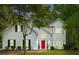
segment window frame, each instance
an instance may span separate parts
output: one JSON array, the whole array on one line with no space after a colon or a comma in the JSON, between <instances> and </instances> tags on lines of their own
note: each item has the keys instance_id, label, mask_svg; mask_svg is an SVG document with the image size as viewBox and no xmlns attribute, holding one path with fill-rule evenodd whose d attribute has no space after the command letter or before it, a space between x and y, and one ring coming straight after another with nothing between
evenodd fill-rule
<instances>
[{"instance_id":1,"label":"window frame","mask_svg":"<svg viewBox=\"0 0 79 59\"><path fill-rule=\"evenodd\" d=\"M16 46L16 39L8 39L8 47L14 46L15 48ZM13 41L12 43L10 42ZM12 44L14 45L11 45Z\"/></svg>"},{"instance_id":2,"label":"window frame","mask_svg":"<svg viewBox=\"0 0 79 59\"><path fill-rule=\"evenodd\" d=\"M54 26L54 30L53 28L54 33L63 33L63 28L55 27ZM58 30L59 28L59 32Z\"/></svg>"},{"instance_id":3,"label":"window frame","mask_svg":"<svg viewBox=\"0 0 79 59\"><path fill-rule=\"evenodd\" d=\"M15 32L22 32L23 30L23 25L15 25Z\"/></svg>"}]
</instances>

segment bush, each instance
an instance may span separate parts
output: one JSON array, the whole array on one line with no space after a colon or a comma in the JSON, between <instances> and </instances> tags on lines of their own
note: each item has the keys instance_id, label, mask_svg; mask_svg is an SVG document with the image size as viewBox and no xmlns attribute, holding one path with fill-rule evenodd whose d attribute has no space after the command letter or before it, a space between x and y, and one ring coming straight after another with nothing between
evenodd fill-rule
<instances>
[{"instance_id":1,"label":"bush","mask_svg":"<svg viewBox=\"0 0 79 59\"><path fill-rule=\"evenodd\" d=\"M11 50L15 50L15 47L13 46L11 46Z\"/></svg>"},{"instance_id":2,"label":"bush","mask_svg":"<svg viewBox=\"0 0 79 59\"><path fill-rule=\"evenodd\" d=\"M0 48L2 48L2 43L0 43Z\"/></svg>"},{"instance_id":3,"label":"bush","mask_svg":"<svg viewBox=\"0 0 79 59\"><path fill-rule=\"evenodd\" d=\"M64 49L66 50L70 50L72 47L72 45L70 44L66 44L68 45L64 45Z\"/></svg>"},{"instance_id":4,"label":"bush","mask_svg":"<svg viewBox=\"0 0 79 59\"><path fill-rule=\"evenodd\" d=\"M18 46L17 49L20 50L21 50L21 46Z\"/></svg>"},{"instance_id":5,"label":"bush","mask_svg":"<svg viewBox=\"0 0 79 59\"><path fill-rule=\"evenodd\" d=\"M15 47L13 46L9 47L7 46L6 45L5 50L15 50Z\"/></svg>"},{"instance_id":6,"label":"bush","mask_svg":"<svg viewBox=\"0 0 79 59\"><path fill-rule=\"evenodd\" d=\"M30 46L28 50L31 50L31 48Z\"/></svg>"},{"instance_id":7,"label":"bush","mask_svg":"<svg viewBox=\"0 0 79 59\"><path fill-rule=\"evenodd\" d=\"M53 50L54 50L54 47L52 45L50 49Z\"/></svg>"},{"instance_id":8,"label":"bush","mask_svg":"<svg viewBox=\"0 0 79 59\"><path fill-rule=\"evenodd\" d=\"M79 49L76 47L74 47L74 50L77 51Z\"/></svg>"},{"instance_id":9,"label":"bush","mask_svg":"<svg viewBox=\"0 0 79 59\"><path fill-rule=\"evenodd\" d=\"M9 47L7 46L6 45L5 50L9 50Z\"/></svg>"}]
</instances>

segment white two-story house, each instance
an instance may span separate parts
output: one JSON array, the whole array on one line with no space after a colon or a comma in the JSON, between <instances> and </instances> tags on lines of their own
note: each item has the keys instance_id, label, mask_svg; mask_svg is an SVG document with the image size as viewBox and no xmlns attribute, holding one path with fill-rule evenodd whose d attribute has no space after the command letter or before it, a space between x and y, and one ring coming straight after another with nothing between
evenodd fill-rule
<instances>
[{"instance_id":1,"label":"white two-story house","mask_svg":"<svg viewBox=\"0 0 79 59\"><path fill-rule=\"evenodd\" d=\"M62 27L64 26L64 22L60 19L56 19L56 20L52 22L46 27L42 27L38 28L39 27L33 27L33 31L31 32L32 33L27 36L26 37L26 49L30 49L29 48L32 50L50 50L52 45L54 48L55 49L64 49L64 46L62 45L66 44L66 30ZM6 47L10 48L11 50L11 47L15 47L17 49L18 46L22 47L20 48L23 49L24 45L23 31L22 33L23 29L23 25L11 25L3 31L2 42L3 43L2 46L3 44L2 49L6 49ZM31 29L29 27L27 32L30 32Z\"/></svg>"}]
</instances>

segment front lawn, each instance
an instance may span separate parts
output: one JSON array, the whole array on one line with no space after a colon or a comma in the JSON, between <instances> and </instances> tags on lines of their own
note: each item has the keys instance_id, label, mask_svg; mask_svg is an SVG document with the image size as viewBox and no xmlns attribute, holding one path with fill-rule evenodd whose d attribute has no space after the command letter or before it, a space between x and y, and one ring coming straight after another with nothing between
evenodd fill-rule
<instances>
[{"instance_id":1,"label":"front lawn","mask_svg":"<svg viewBox=\"0 0 79 59\"><path fill-rule=\"evenodd\" d=\"M34 55L61 55L65 54L65 51L63 50L50 50L48 51L27 51L26 54L28 54L31 55L29 54Z\"/></svg>"},{"instance_id":2,"label":"front lawn","mask_svg":"<svg viewBox=\"0 0 79 59\"><path fill-rule=\"evenodd\" d=\"M26 51L26 55L79 55L79 51L66 50L52 50L44 51L46 50L41 50L39 51ZM24 51L0 51L0 55L23 55Z\"/></svg>"},{"instance_id":3,"label":"front lawn","mask_svg":"<svg viewBox=\"0 0 79 59\"><path fill-rule=\"evenodd\" d=\"M26 54L29 55L79 55L79 51L67 50L50 50L48 51L27 51Z\"/></svg>"}]
</instances>

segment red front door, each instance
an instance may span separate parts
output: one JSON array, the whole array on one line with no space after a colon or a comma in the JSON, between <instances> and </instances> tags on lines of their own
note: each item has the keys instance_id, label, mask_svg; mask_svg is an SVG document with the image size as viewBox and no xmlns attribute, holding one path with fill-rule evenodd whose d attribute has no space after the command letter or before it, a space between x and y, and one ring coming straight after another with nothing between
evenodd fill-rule
<instances>
[{"instance_id":1,"label":"red front door","mask_svg":"<svg viewBox=\"0 0 79 59\"><path fill-rule=\"evenodd\" d=\"M41 49L45 49L45 40L41 40Z\"/></svg>"}]
</instances>

